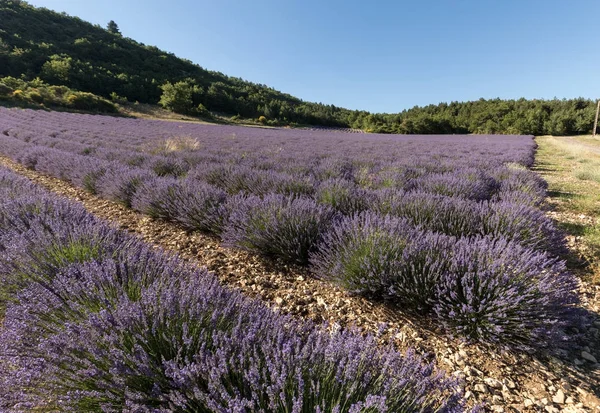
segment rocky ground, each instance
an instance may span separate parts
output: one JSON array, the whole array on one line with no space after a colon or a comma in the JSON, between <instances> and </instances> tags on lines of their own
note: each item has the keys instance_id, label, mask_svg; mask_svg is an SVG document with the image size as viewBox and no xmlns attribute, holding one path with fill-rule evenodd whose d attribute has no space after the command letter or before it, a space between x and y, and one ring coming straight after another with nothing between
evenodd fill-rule
<instances>
[{"instance_id":1,"label":"rocky ground","mask_svg":"<svg viewBox=\"0 0 600 413\"><path fill-rule=\"evenodd\" d=\"M84 205L87 210L99 217L107 220L157 246L176 253L193 264L205 266L219 277L224 284L242 291L247 295L263 300L277 310L320 322L325 321L332 328L356 326L379 335L382 344L392 343L401 349L412 348L450 374L463 377L465 385L465 395L471 404L485 402L488 412L600 412L600 286L581 281L580 289L582 304L590 316L591 321L579 340L570 344L568 348L555 348L545 351L519 351L477 344L470 344L448 336L430 319L423 319L405 314L391 304L371 302L361 297L354 296L328 283L314 279L307 270L220 246L218 239L201 234L187 232L173 224L153 220L107 200L103 200L65 182L30 171L6 158L0 157L0 163L54 192Z\"/></svg>"}]
</instances>

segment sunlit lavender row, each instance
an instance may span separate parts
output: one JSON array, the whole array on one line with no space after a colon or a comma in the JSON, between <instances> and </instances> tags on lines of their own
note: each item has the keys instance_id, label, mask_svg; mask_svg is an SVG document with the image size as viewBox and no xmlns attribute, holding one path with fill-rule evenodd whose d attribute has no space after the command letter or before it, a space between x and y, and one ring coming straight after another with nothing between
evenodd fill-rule
<instances>
[{"instance_id":1,"label":"sunlit lavender row","mask_svg":"<svg viewBox=\"0 0 600 413\"><path fill-rule=\"evenodd\" d=\"M219 235L225 244L310 267L314 275L375 299L387 299L407 310L435 317L450 331L474 339L507 343L544 343L559 336L562 328L570 324L568 314L577 300L573 292L577 282L554 256L564 248L563 237L538 207L545 197L545 183L526 167L532 165L535 145L531 136L415 136L365 135L297 130L249 128L137 120L47 112L0 110L2 152L32 169L64 179L91 192L158 218L176 222L185 228Z\"/></svg>"},{"instance_id":2,"label":"sunlit lavender row","mask_svg":"<svg viewBox=\"0 0 600 413\"><path fill-rule=\"evenodd\" d=\"M332 412L386 411L403 412L461 412L465 409L455 380L449 379L411 353L401 354L392 348L381 348L375 339L349 331L331 332L307 322L300 322L274 312L261 303L220 286L212 274L192 269L93 217L80 206L47 193L5 169L0 169L0 260L2 324L0 330L0 410L11 412L48 411L161 412L184 411L207 412Z\"/></svg>"}]
</instances>

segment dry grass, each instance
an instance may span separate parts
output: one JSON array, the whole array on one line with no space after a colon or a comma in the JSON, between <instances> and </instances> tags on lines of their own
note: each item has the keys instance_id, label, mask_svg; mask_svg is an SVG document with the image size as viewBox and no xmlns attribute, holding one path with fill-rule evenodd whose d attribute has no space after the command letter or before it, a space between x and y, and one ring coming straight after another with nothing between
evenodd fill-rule
<instances>
[{"instance_id":1,"label":"dry grass","mask_svg":"<svg viewBox=\"0 0 600 413\"><path fill-rule=\"evenodd\" d=\"M551 214L558 224L568 235L569 242L572 248L579 256L579 260L573 259L569 261L572 268L578 270L584 278L600 285L600 139L589 136L567 137L542 136L535 138L539 146L537 154L535 169L546 179L549 185L549 203L552 209Z\"/></svg>"},{"instance_id":2,"label":"dry grass","mask_svg":"<svg viewBox=\"0 0 600 413\"><path fill-rule=\"evenodd\" d=\"M163 141L155 142L150 145L147 151L153 154L165 154L177 152L187 152L196 151L201 149L201 143L195 138L191 136L174 136Z\"/></svg>"},{"instance_id":3,"label":"dry grass","mask_svg":"<svg viewBox=\"0 0 600 413\"><path fill-rule=\"evenodd\" d=\"M157 105L144 104L140 103L135 104L129 103L124 105L119 105L119 111L125 115L136 118L156 120L174 121L181 122L191 122L196 123L207 124L211 123L202 120L196 117L175 113L168 110L164 109Z\"/></svg>"}]
</instances>

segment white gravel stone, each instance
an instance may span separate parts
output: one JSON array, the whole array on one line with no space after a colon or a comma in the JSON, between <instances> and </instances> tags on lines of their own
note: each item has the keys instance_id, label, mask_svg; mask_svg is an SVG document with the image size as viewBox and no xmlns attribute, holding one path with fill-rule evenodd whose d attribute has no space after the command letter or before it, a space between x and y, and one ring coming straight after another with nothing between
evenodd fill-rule
<instances>
[{"instance_id":1,"label":"white gravel stone","mask_svg":"<svg viewBox=\"0 0 600 413\"><path fill-rule=\"evenodd\" d=\"M502 388L502 383L498 380L494 378L491 378L487 377L489 378L484 378L484 382L489 386L493 388L498 389Z\"/></svg>"},{"instance_id":2,"label":"white gravel stone","mask_svg":"<svg viewBox=\"0 0 600 413\"><path fill-rule=\"evenodd\" d=\"M564 404L565 400L565 396L564 392L560 389L559 389L552 399L553 402L559 404Z\"/></svg>"}]
</instances>

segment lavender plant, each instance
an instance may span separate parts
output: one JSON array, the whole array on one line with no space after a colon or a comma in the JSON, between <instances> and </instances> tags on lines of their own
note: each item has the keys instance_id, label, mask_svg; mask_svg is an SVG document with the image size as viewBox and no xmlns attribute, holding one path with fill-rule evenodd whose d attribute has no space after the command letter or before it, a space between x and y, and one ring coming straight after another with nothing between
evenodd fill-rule
<instances>
[{"instance_id":1,"label":"lavender plant","mask_svg":"<svg viewBox=\"0 0 600 413\"><path fill-rule=\"evenodd\" d=\"M365 213L338 222L324 237L319 249L310 257L313 271L319 276L337 283L350 291L371 296L390 299L402 307L420 312L434 312L447 328L473 340L494 341L517 344L548 343L554 332L574 321L568 316L577 302L575 278L564 270L564 264L544 253L528 249L502 238L480 237L459 239L423 231L410 226L406 220Z\"/></svg>"},{"instance_id":2,"label":"lavender plant","mask_svg":"<svg viewBox=\"0 0 600 413\"><path fill-rule=\"evenodd\" d=\"M189 179L179 180L171 178L155 178L146 181L138 189L133 197L132 208L155 218L170 220L180 223L187 229L220 234L227 217L225 204L228 198L224 191L206 184Z\"/></svg>"},{"instance_id":3,"label":"lavender plant","mask_svg":"<svg viewBox=\"0 0 600 413\"><path fill-rule=\"evenodd\" d=\"M315 195L315 199L321 204L328 205L343 214L348 215L369 209L375 198L374 193L365 189L356 186L353 182L342 179L330 179L320 184Z\"/></svg>"},{"instance_id":4,"label":"lavender plant","mask_svg":"<svg viewBox=\"0 0 600 413\"><path fill-rule=\"evenodd\" d=\"M367 212L338 221L324 236L319 248L311 255L310 260L314 272L320 277L334 281L350 291L357 293L364 293L380 296L384 295L389 281L399 269L400 259L409 239L415 232L405 220L398 219L387 216L383 217Z\"/></svg>"},{"instance_id":5,"label":"lavender plant","mask_svg":"<svg viewBox=\"0 0 600 413\"><path fill-rule=\"evenodd\" d=\"M487 238L478 238L473 240L463 239L455 243L449 267L439 282L436 296L435 313L445 326L462 336L508 344L548 344L559 337L561 327L569 322L569 314L578 300L575 290L578 284L576 278L565 270L564 264L545 254L526 249L505 240L491 240Z\"/></svg>"},{"instance_id":6,"label":"lavender plant","mask_svg":"<svg viewBox=\"0 0 600 413\"><path fill-rule=\"evenodd\" d=\"M453 239L438 234L421 231L410 225L406 220L366 212L345 219L337 223L324 237L318 249L311 257L312 268L317 276L330 280L353 292L381 298L388 298L406 309L426 312L432 305L437 284L446 267Z\"/></svg>"},{"instance_id":7,"label":"lavender plant","mask_svg":"<svg viewBox=\"0 0 600 413\"><path fill-rule=\"evenodd\" d=\"M108 170L96 180L96 189L99 195L120 203L127 207L131 207L132 199L135 193L142 183L152 178L152 174L146 171L133 169L124 166Z\"/></svg>"},{"instance_id":8,"label":"lavender plant","mask_svg":"<svg viewBox=\"0 0 600 413\"><path fill-rule=\"evenodd\" d=\"M262 198L251 196L245 199L231 214L222 237L226 244L267 255L281 258L285 260L302 264L307 263L310 252L315 249L323 233L331 223L335 216L334 211L328 207L319 205L311 199L303 198L293 198L280 195L269 195Z\"/></svg>"}]
</instances>

